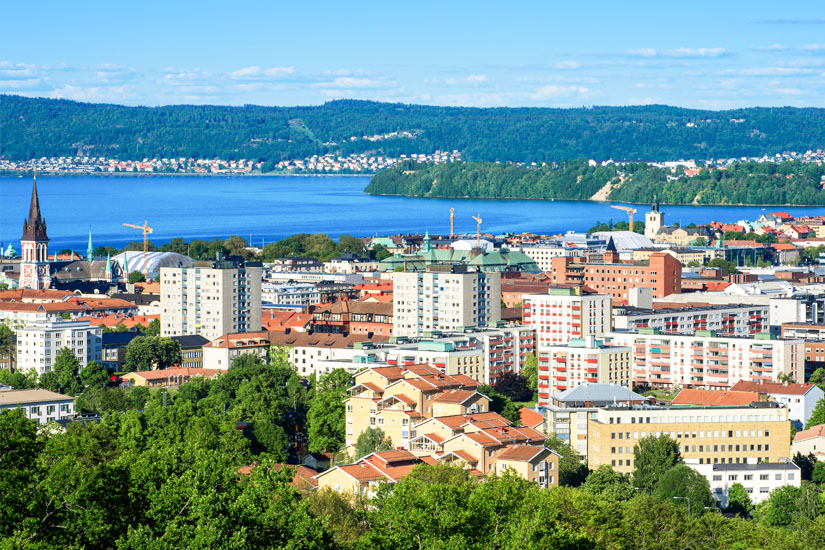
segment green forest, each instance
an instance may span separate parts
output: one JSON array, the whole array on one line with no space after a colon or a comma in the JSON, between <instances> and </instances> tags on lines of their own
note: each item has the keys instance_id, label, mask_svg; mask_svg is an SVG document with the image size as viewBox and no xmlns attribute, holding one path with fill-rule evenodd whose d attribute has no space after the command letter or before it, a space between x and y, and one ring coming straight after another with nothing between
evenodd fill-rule
<instances>
[{"instance_id":1,"label":"green forest","mask_svg":"<svg viewBox=\"0 0 825 550\"><path fill-rule=\"evenodd\" d=\"M693 110L659 105L627 107L553 108L479 108L426 106L351 100L333 101L319 106L291 107L182 105L155 107L135 107L5 95L0 95L0 159L23 160L40 157L84 155L129 160L178 157L244 159L268 162L328 153L348 154L370 152L388 156L458 150L470 161L553 162L579 158L655 161L689 158L742 157L821 148L825 140L825 125L821 124L824 110L813 108L753 108L722 111ZM397 131L414 132L415 138L396 137L376 142L349 138L390 133Z\"/></svg>"},{"instance_id":2,"label":"green forest","mask_svg":"<svg viewBox=\"0 0 825 550\"><path fill-rule=\"evenodd\" d=\"M643 163L614 164L590 166L585 159L537 166L518 165L507 163L424 164L406 161L375 175L366 189L366 193L441 198L507 198L587 200L609 182L612 187L606 199L630 203L649 203L656 197L662 204L744 204L825 205L825 167L812 163L789 161L778 163L740 162L724 168L704 168L697 175L688 178L680 168L675 173Z\"/></svg>"},{"instance_id":3,"label":"green forest","mask_svg":"<svg viewBox=\"0 0 825 550\"><path fill-rule=\"evenodd\" d=\"M678 443L666 436L643 438L634 450L636 470L632 475L620 475L605 465L589 473L578 453L552 437L547 443L561 454L557 476L562 487L542 489L508 472L482 479L459 467L419 465L396 485L381 485L371 500L348 498L331 491L295 489L289 467L281 467L299 432L307 433L310 451L339 450L344 441L344 399L351 375L339 369L304 387L280 350L275 349L268 365L248 354L235 359L230 370L215 380L195 379L175 391L101 387L103 381L74 371L77 392L126 393L126 399L100 399L102 422L73 422L64 430L38 426L17 409L0 412L0 548L32 549L67 548L169 549L186 548L394 549L446 548L465 549L691 549L756 548L812 549L825 547L825 505L821 488L825 478L825 465L810 457L794 457L802 469L803 486L776 489L764 503L754 506L741 485L730 488L731 503L724 516L716 509L706 480L682 463ZM375 450L358 440L358 457Z\"/></svg>"}]
</instances>

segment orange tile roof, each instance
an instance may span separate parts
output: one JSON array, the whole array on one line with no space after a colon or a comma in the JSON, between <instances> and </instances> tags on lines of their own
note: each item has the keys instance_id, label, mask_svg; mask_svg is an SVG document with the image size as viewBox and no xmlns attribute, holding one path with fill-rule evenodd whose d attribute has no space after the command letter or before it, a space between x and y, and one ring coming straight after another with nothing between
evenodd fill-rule
<instances>
[{"instance_id":1,"label":"orange tile roof","mask_svg":"<svg viewBox=\"0 0 825 550\"><path fill-rule=\"evenodd\" d=\"M742 380L736 383L731 389L731 391L748 391L762 393L772 393L794 395L804 395L815 386L811 384L806 384L770 382L765 382L761 383Z\"/></svg>"},{"instance_id":2,"label":"orange tile roof","mask_svg":"<svg viewBox=\"0 0 825 550\"><path fill-rule=\"evenodd\" d=\"M360 462L355 464L339 466L336 467L348 474L359 481L370 481L382 479L385 479L385 475L372 465L365 462ZM333 470L327 470L328 473ZM323 475L325 472L319 475Z\"/></svg>"},{"instance_id":3,"label":"orange tile roof","mask_svg":"<svg viewBox=\"0 0 825 550\"><path fill-rule=\"evenodd\" d=\"M820 424L806 430L803 430L796 433L794 438L794 442L799 441L816 437L825 437L825 424Z\"/></svg>"},{"instance_id":4,"label":"orange tile roof","mask_svg":"<svg viewBox=\"0 0 825 550\"><path fill-rule=\"evenodd\" d=\"M61 301L70 296L74 296L72 292L59 290L46 290L19 289L15 290L8 290L0 291L0 301L18 300L48 300Z\"/></svg>"},{"instance_id":5,"label":"orange tile roof","mask_svg":"<svg viewBox=\"0 0 825 550\"><path fill-rule=\"evenodd\" d=\"M520 414L521 423L526 426L533 428L536 426L541 425L544 421L544 416L532 409L524 407L519 410Z\"/></svg>"},{"instance_id":6,"label":"orange tile roof","mask_svg":"<svg viewBox=\"0 0 825 550\"><path fill-rule=\"evenodd\" d=\"M751 391L723 391L699 389L684 389L673 399L672 404L677 405L708 406L734 406L747 405L751 403L759 401L759 394Z\"/></svg>"},{"instance_id":7,"label":"orange tile roof","mask_svg":"<svg viewBox=\"0 0 825 550\"><path fill-rule=\"evenodd\" d=\"M160 319L160 314L150 315L135 315L129 316L121 314L114 314L103 316L82 316L77 319L81 321L87 321L94 326L101 326L114 327L121 324L128 328L132 328L139 325L144 326L148 326L151 321Z\"/></svg>"},{"instance_id":8,"label":"orange tile roof","mask_svg":"<svg viewBox=\"0 0 825 550\"><path fill-rule=\"evenodd\" d=\"M545 446L536 446L515 445L507 447L504 451L497 455L496 460L530 461L545 450Z\"/></svg>"},{"instance_id":9,"label":"orange tile roof","mask_svg":"<svg viewBox=\"0 0 825 550\"><path fill-rule=\"evenodd\" d=\"M438 394L433 401L445 403L455 403L460 404L465 402L475 395L477 394L477 392L468 390L449 390Z\"/></svg>"}]
</instances>

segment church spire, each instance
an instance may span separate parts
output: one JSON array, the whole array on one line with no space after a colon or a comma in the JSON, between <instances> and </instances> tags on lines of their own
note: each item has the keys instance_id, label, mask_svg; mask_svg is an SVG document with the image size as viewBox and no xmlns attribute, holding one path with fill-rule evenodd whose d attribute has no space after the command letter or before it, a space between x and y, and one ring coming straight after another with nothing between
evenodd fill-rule
<instances>
[{"instance_id":1,"label":"church spire","mask_svg":"<svg viewBox=\"0 0 825 550\"><path fill-rule=\"evenodd\" d=\"M91 225L89 229L89 234L87 250L87 261L91 263L93 261L94 257L94 250L92 242L92 238Z\"/></svg>"},{"instance_id":2,"label":"church spire","mask_svg":"<svg viewBox=\"0 0 825 550\"><path fill-rule=\"evenodd\" d=\"M46 230L46 223L41 214L39 202L39 198L36 183L36 175L35 173L28 217L24 222L22 241L49 241Z\"/></svg>"}]
</instances>

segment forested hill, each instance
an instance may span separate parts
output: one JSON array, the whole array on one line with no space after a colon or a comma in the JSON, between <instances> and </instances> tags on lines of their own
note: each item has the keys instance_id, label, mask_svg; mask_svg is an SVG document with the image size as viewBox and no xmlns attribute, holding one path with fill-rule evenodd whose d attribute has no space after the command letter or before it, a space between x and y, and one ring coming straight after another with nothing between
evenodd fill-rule
<instances>
[{"instance_id":1,"label":"forested hill","mask_svg":"<svg viewBox=\"0 0 825 550\"><path fill-rule=\"evenodd\" d=\"M711 158L749 156L822 148L825 143L825 110L810 108L754 108L724 111L703 111L664 106L606 107L563 109L537 108L475 108L408 105L346 100L311 107L197 106L133 107L0 95L0 159L16 160L77 154L132 160L146 158L181 157L237 159L272 161L329 153L344 154L370 152L389 156L457 149L470 161L542 162L583 158L657 161L684 158ZM395 132L411 133L378 140L365 140L363 136L381 136Z\"/></svg>"},{"instance_id":2,"label":"forested hill","mask_svg":"<svg viewBox=\"0 0 825 550\"><path fill-rule=\"evenodd\" d=\"M746 204L825 205L825 167L816 164L793 161L778 163L742 162L726 168L703 169L696 176L688 177L680 170L674 172L640 163L622 165L591 166L586 159L536 167L494 163L423 164L406 161L375 175L366 189L366 193L423 197L565 199L588 200L609 182L609 191L604 198L620 202L643 203L652 201L655 195L664 204Z\"/></svg>"}]
</instances>

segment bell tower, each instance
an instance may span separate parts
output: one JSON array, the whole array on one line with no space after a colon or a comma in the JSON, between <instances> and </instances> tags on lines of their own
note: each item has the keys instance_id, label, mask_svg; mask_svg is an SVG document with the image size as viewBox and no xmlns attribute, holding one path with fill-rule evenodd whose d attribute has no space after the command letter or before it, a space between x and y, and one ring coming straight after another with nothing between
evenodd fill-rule
<instances>
[{"instance_id":1,"label":"bell tower","mask_svg":"<svg viewBox=\"0 0 825 550\"><path fill-rule=\"evenodd\" d=\"M651 210L645 214L645 236L654 242L656 236L663 224L663 214L659 209L659 202L654 195L654 200L651 206Z\"/></svg>"},{"instance_id":2,"label":"bell tower","mask_svg":"<svg viewBox=\"0 0 825 550\"><path fill-rule=\"evenodd\" d=\"M51 281L50 269L48 259L48 238L46 230L46 224L41 215L35 174L28 218L24 222L21 240L21 252L22 256L20 270L19 287L23 289L42 289L49 288Z\"/></svg>"}]
</instances>

